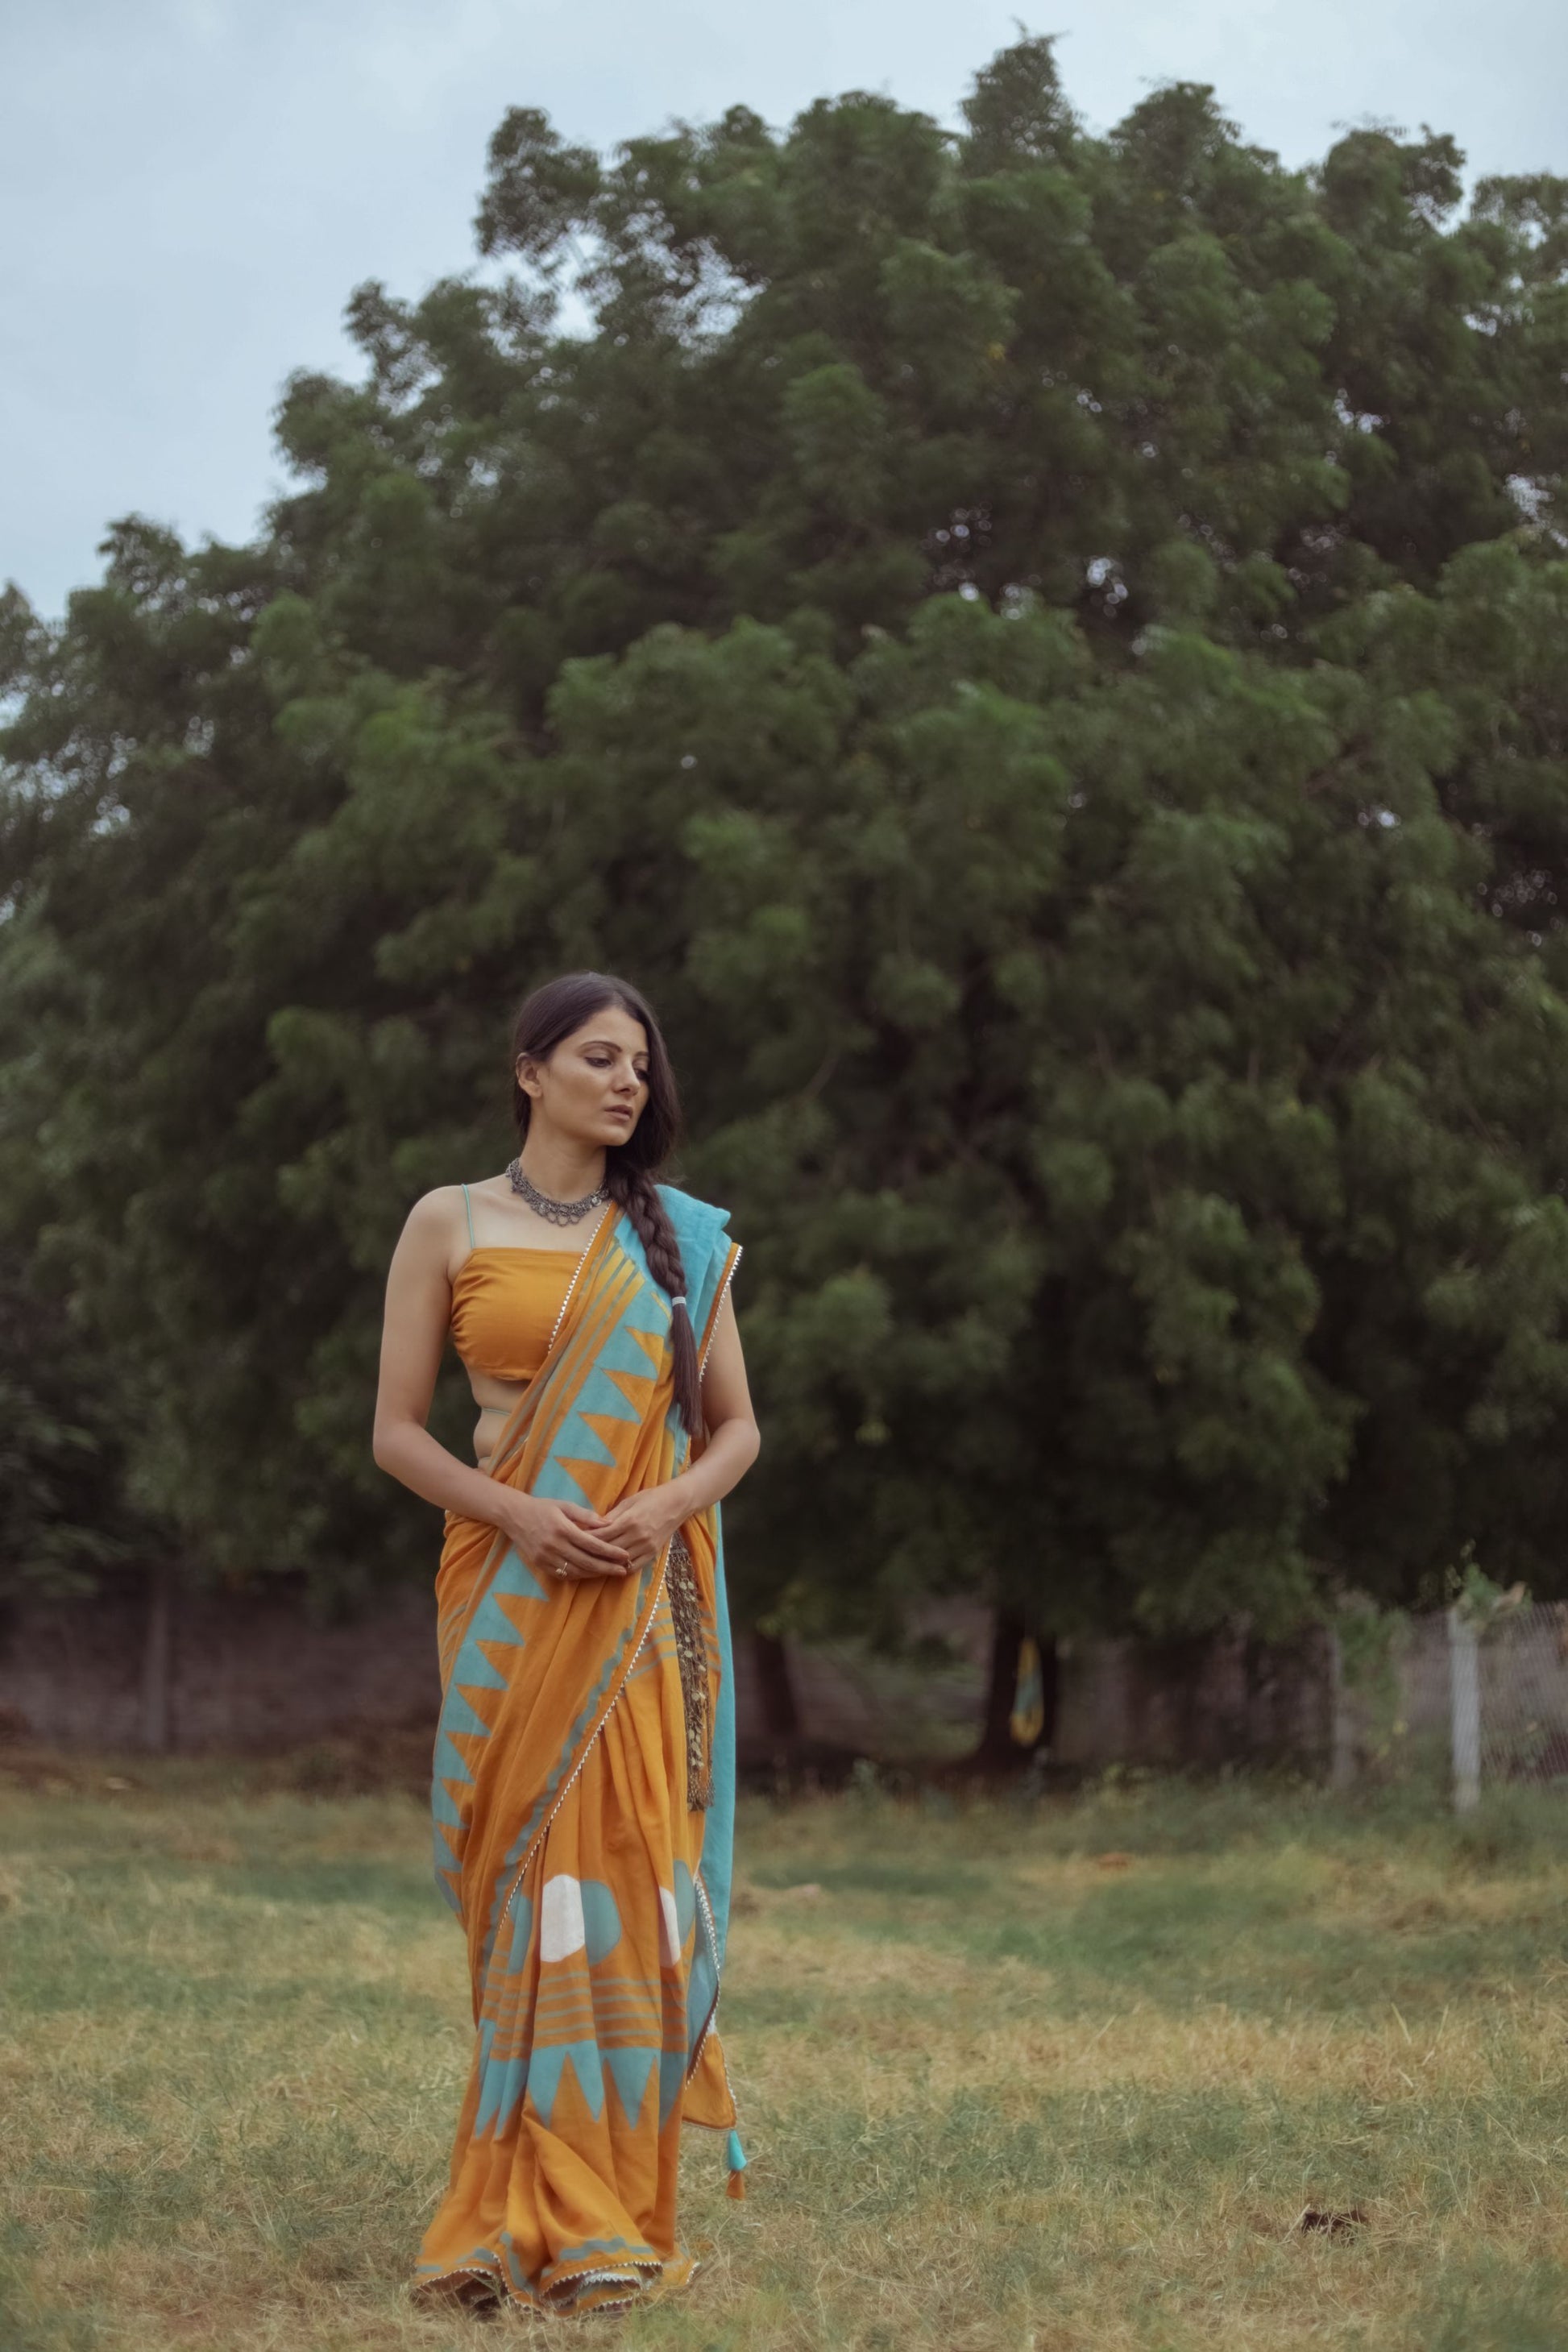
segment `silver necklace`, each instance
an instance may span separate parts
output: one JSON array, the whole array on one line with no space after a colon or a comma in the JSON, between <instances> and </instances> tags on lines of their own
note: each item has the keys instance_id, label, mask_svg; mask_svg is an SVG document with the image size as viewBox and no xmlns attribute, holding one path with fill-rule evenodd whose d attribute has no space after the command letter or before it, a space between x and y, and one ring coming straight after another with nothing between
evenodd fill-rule
<instances>
[{"instance_id":1,"label":"silver necklace","mask_svg":"<svg viewBox=\"0 0 1568 2352\"><path fill-rule=\"evenodd\" d=\"M539 1215L559 1228L575 1225L593 1211L605 1205L610 1198L607 1184L603 1184L588 1194L570 1202L555 1200L541 1192L527 1177L519 1156L509 1164L506 1172L514 1192Z\"/></svg>"}]
</instances>

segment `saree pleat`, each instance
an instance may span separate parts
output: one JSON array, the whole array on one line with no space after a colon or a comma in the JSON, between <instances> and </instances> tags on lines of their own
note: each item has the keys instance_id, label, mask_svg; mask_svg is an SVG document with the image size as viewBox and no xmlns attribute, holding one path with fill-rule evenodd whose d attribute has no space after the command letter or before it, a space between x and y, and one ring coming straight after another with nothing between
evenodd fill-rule
<instances>
[{"instance_id":1,"label":"saree pleat","mask_svg":"<svg viewBox=\"0 0 1568 2352\"><path fill-rule=\"evenodd\" d=\"M416 2284L436 2293L474 2278L524 2309L563 2314L620 2306L685 2284L693 2267L678 2237L677 2190L682 2122L728 2128L735 2116L713 2021L722 1958L733 1782L718 1518L711 1511L679 1530L709 1675L703 1721L713 1729L706 1805L693 1806L689 1619L684 1690L668 1559L627 1578L572 1583L538 1574L489 1527L450 1515L437 1589L443 1703L432 1782L437 1879L468 1933L477 2038L446 2191L421 2247ZM492 1458L491 1472L534 1493L601 1508L684 1467L686 1440L671 1410L667 1308L625 1219L591 1244L543 1368L514 1412ZM738 1254L722 1237L722 1214L669 1192L705 1344Z\"/></svg>"}]
</instances>

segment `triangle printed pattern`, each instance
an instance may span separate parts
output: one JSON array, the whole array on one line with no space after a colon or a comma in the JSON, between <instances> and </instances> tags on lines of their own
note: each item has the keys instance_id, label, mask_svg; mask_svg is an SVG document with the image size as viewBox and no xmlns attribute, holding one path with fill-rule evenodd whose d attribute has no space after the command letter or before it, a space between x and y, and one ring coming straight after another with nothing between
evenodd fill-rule
<instances>
[{"instance_id":1,"label":"triangle printed pattern","mask_svg":"<svg viewBox=\"0 0 1568 2352\"><path fill-rule=\"evenodd\" d=\"M505 1659L524 1646L527 1638L504 1603L544 1602L545 1591L513 1546L507 1548L464 1633L443 1698L433 1762L432 1799L435 1873L445 1899L460 1914L462 1856L469 1827L469 1804L478 1760L491 1732L497 1695L504 1696L510 1685Z\"/></svg>"},{"instance_id":2,"label":"triangle printed pattern","mask_svg":"<svg viewBox=\"0 0 1568 2352\"><path fill-rule=\"evenodd\" d=\"M440 1780L437 1779L433 1783L431 1802L433 1817L441 1828L460 1831L465 1827L464 1820L449 1791Z\"/></svg>"},{"instance_id":3,"label":"triangle printed pattern","mask_svg":"<svg viewBox=\"0 0 1568 2352\"><path fill-rule=\"evenodd\" d=\"M672 1320L672 1315L658 1287L649 1280L641 1286L635 1295L623 1318L623 1328L630 1331L654 1335L660 1354Z\"/></svg>"},{"instance_id":4,"label":"triangle printed pattern","mask_svg":"<svg viewBox=\"0 0 1568 2352\"><path fill-rule=\"evenodd\" d=\"M589 1507L588 1497L583 1488L552 1453L543 1465L532 1482L531 1493L545 1499Z\"/></svg>"},{"instance_id":5,"label":"triangle printed pattern","mask_svg":"<svg viewBox=\"0 0 1568 2352\"><path fill-rule=\"evenodd\" d=\"M590 2112L596 2121L604 2110L605 2088L597 2042L591 2038L534 2049L529 2067L528 2092L531 2104L545 2126L550 2126L564 2066L570 2062Z\"/></svg>"},{"instance_id":6,"label":"triangle printed pattern","mask_svg":"<svg viewBox=\"0 0 1568 2352\"><path fill-rule=\"evenodd\" d=\"M488 1738L490 1727L474 1709L455 1679L442 1708L441 1719L443 1730L450 1741L461 1737Z\"/></svg>"},{"instance_id":7,"label":"triangle printed pattern","mask_svg":"<svg viewBox=\"0 0 1568 2352\"><path fill-rule=\"evenodd\" d=\"M636 1311L635 1300L620 1322L603 1339L596 1360L597 1369L605 1373L647 1378L657 1367L658 1356L643 1345L632 1318Z\"/></svg>"},{"instance_id":8,"label":"triangle printed pattern","mask_svg":"<svg viewBox=\"0 0 1568 2352\"><path fill-rule=\"evenodd\" d=\"M687 2061L684 2051L661 2049L659 2055L659 2126L662 2130L681 2094L686 2075Z\"/></svg>"},{"instance_id":9,"label":"triangle printed pattern","mask_svg":"<svg viewBox=\"0 0 1568 2352\"><path fill-rule=\"evenodd\" d=\"M443 1824L437 1822L433 1829L433 1864L437 1888L448 1906L460 1917L462 1909L460 1842L449 1838Z\"/></svg>"},{"instance_id":10,"label":"triangle printed pattern","mask_svg":"<svg viewBox=\"0 0 1568 2352\"><path fill-rule=\"evenodd\" d=\"M507 1686L506 1679L486 1655L475 1649L471 1638L465 1643L458 1661L461 1671L461 1683L458 1686L466 1690L504 1690ZM510 1638L513 1643L519 1643L521 1638L514 1633Z\"/></svg>"},{"instance_id":11,"label":"triangle printed pattern","mask_svg":"<svg viewBox=\"0 0 1568 2352\"><path fill-rule=\"evenodd\" d=\"M528 2054L521 2053L500 2061L493 2054L494 2021L485 2019L480 2024L479 2062L480 2093L474 2127L476 2136L489 2129L505 2131L520 2105L531 2076Z\"/></svg>"},{"instance_id":12,"label":"triangle printed pattern","mask_svg":"<svg viewBox=\"0 0 1568 2352\"><path fill-rule=\"evenodd\" d=\"M609 1378L601 1364L596 1364L584 1382L576 1401L576 1413L588 1421L597 1417L616 1422L636 1423L639 1417L636 1407L631 1404L621 1389Z\"/></svg>"},{"instance_id":13,"label":"triangle printed pattern","mask_svg":"<svg viewBox=\"0 0 1568 2352\"><path fill-rule=\"evenodd\" d=\"M617 2048L604 2053L604 2063L612 2079L628 2124L635 2128L638 2123L649 2080L659 2059L659 2052L652 2048Z\"/></svg>"},{"instance_id":14,"label":"triangle printed pattern","mask_svg":"<svg viewBox=\"0 0 1568 2352\"><path fill-rule=\"evenodd\" d=\"M600 1466L616 1467L616 1456L608 1445L592 1429L580 1412L575 1412L567 1421L556 1439L556 1450L563 1459L588 1463Z\"/></svg>"}]
</instances>

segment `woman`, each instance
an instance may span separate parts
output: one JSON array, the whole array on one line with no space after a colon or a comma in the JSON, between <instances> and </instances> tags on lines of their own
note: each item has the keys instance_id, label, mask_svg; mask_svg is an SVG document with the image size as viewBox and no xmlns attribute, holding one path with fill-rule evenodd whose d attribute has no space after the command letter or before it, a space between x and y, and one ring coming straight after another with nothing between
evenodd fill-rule
<instances>
[{"instance_id":1,"label":"woman","mask_svg":"<svg viewBox=\"0 0 1568 2352\"><path fill-rule=\"evenodd\" d=\"M689 2279L675 2217L681 2122L730 2130L731 2191L743 2194L734 2110L713 2025L728 1909L734 1775L730 1661L718 1505L755 1458L759 1444L729 1288L740 1251L726 1238L727 1214L653 1181L675 1138L679 1103L665 1045L649 1007L623 982L582 972L543 986L521 1007L512 1041L520 1153L503 1175L430 1192L411 1212L390 1270L374 1441L376 1462L447 1515L437 1591L443 1702L433 1779L437 1878L467 1929L478 2039L446 2192L425 2241L416 2279L424 2292L558 2314L618 2308ZM448 1332L467 1367L479 1414L470 1469L424 1426Z\"/></svg>"}]
</instances>

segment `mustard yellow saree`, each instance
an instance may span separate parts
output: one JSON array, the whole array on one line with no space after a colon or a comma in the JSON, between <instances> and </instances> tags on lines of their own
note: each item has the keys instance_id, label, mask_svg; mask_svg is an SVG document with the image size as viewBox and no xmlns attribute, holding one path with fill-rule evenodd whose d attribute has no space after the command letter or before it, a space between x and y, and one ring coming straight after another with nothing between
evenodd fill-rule
<instances>
[{"instance_id":1,"label":"mustard yellow saree","mask_svg":"<svg viewBox=\"0 0 1568 2352\"><path fill-rule=\"evenodd\" d=\"M416 2288L494 2294L531 2312L568 2314L621 2306L686 2283L693 2267L679 2239L676 2188L682 2123L729 2130L733 2189L744 2162L714 2021L727 1923L733 1810L733 1718L718 1508L689 1520L654 1566L620 1579L572 1582L532 1572L506 1536L450 1514L437 1588L443 1702L432 1778L437 1877L467 1932L477 2040L446 2191L421 2247ZM575 1276L543 1365L514 1411L491 1459L490 1473L534 1494L605 1510L621 1496L679 1475L687 1461L687 1437L672 1405L668 1303L624 1214L603 1223ZM740 1252L726 1239L726 1213L660 1187L682 1248L693 1327L704 1354Z\"/></svg>"}]
</instances>

